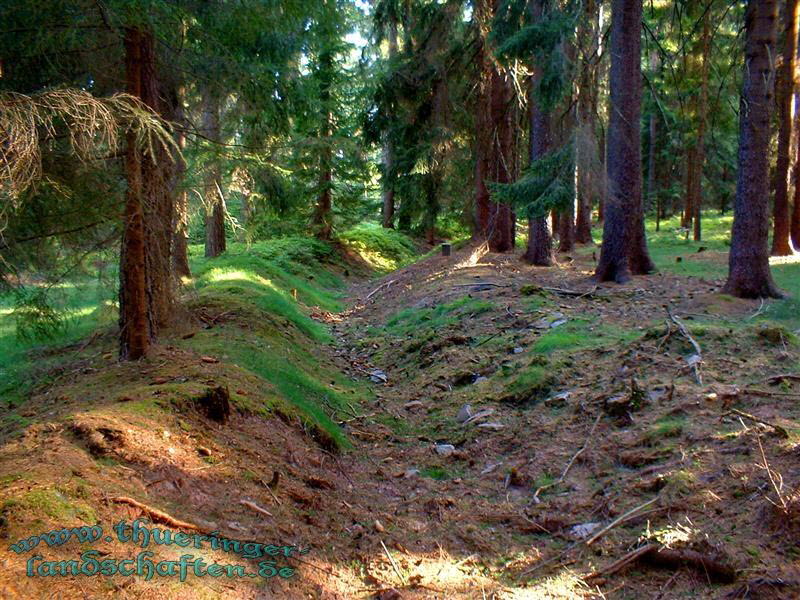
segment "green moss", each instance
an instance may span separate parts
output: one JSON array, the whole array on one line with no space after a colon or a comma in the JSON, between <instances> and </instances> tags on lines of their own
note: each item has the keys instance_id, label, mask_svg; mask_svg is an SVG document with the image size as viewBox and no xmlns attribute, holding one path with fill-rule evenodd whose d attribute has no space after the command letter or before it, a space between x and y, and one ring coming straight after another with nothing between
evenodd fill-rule
<instances>
[{"instance_id":1,"label":"green moss","mask_svg":"<svg viewBox=\"0 0 800 600\"><path fill-rule=\"evenodd\" d=\"M358 225L339 235L339 241L349 248L357 253L376 270L386 272L397 269L408 264L417 258L418 254L415 243L407 236L393 229L387 229L372 223L367 223Z\"/></svg>"},{"instance_id":2,"label":"green moss","mask_svg":"<svg viewBox=\"0 0 800 600\"><path fill-rule=\"evenodd\" d=\"M546 396L551 390L557 379L553 369L538 365L529 365L516 375L510 383L505 386L498 401L519 404L529 402L536 402Z\"/></svg>"},{"instance_id":3,"label":"green moss","mask_svg":"<svg viewBox=\"0 0 800 600\"><path fill-rule=\"evenodd\" d=\"M66 521L68 519L78 518L87 523L97 523L97 517L93 509L84 502L71 500L59 490L51 488L41 488L32 490L17 498L6 500L3 504L0 512L5 512L9 510L27 510L37 515L43 514L54 519Z\"/></svg>"},{"instance_id":4,"label":"green moss","mask_svg":"<svg viewBox=\"0 0 800 600\"><path fill-rule=\"evenodd\" d=\"M443 480L450 479L451 477L450 473L444 468L440 466L431 466L423 468L419 471L421 476L437 480Z\"/></svg>"},{"instance_id":5,"label":"green moss","mask_svg":"<svg viewBox=\"0 0 800 600\"><path fill-rule=\"evenodd\" d=\"M399 336L410 334L428 336L428 330L438 330L454 324L469 316L476 316L494 310L495 306L491 301L465 296L452 302L440 304L434 307L426 308L408 308L397 313L387 321L386 330L391 334Z\"/></svg>"}]
</instances>

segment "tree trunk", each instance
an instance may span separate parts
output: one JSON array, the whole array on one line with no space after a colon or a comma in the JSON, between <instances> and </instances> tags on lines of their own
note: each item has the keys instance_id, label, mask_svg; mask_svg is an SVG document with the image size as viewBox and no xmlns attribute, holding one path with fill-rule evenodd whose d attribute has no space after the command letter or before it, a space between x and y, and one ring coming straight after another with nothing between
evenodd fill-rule
<instances>
[{"instance_id":1,"label":"tree trunk","mask_svg":"<svg viewBox=\"0 0 800 600\"><path fill-rule=\"evenodd\" d=\"M701 241L702 235L701 215L702 203L702 181L705 162L705 133L707 125L708 103L709 69L711 46L710 22L711 16L711 6L710 4L703 18L703 29L701 47L702 64L701 69L701 86L697 112L698 118L697 136L694 154L695 166L695 172L691 190L694 226L693 237L694 241Z\"/></svg>"},{"instance_id":2,"label":"tree trunk","mask_svg":"<svg viewBox=\"0 0 800 600\"><path fill-rule=\"evenodd\" d=\"M772 59L775 55L777 14L777 0L752 0L748 3L745 18L745 63L740 108L740 132L738 162L738 172L728 276L722 292L744 298L779 297L783 296L773 281L769 265L769 249L768 245L769 225L768 205L769 199L769 160L770 122L774 90L774 71Z\"/></svg>"},{"instance_id":3,"label":"tree trunk","mask_svg":"<svg viewBox=\"0 0 800 600\"><path fill-rule=\"evenodd\" d=\"M510 205L491 201L487 183L511 183L516 158L515 154L513 112L510 106L513 93L509 74L492 60L492 54L487 37L493 13L499 4L499 0L482 0L475 5L475 21L480 32L480 46L477 59L480 67L476 108L476 129L475 202L474 239L486 240L491 252L505 252L512 249L514 236L512 210Z\"/></svg>"},{"instance_id":4,"label":"tree trunk","mask_svg":"<svg viewBox=\"0 0 800 600\"><path fill-rule=\"evenodd\" d=\"M777 163L775 176L774 221L773 239L771 253L776 256L784 256L792 254L792 246L790 242L791 225L789 215L789 178L791 171L791 149L793 134L792 104L795 99L795 69L798 44L798 9L800 5L797 0L786 0L786 22L782 74L779 80L778 98L779 106L779 129ZM795 202L795 211L797 211L797 196Z\"/></svg>"},{"instance_id":5,"label":"tree trunk","mask_svg":"<svg viewBox=\"0 0 800 600\"><path fill-rule=\"evenodd\" d=\"M588 245L593 242L591 230L592 226L592 208L596 185L595 174L598 168L598 151L596 134L597 88L597 55L599 48L599 8L596 0L586 0L584 7L584 16L579 27L578 40L588 40L588 44L581 48L580 72L577 104L578 120L578 132L576 148L576 155L578 175L577 188L577 210L575 236L575 242Z\"/></svg>"},{"instance_id":6,"label":"tree trunk","mask_svg":"<svg viewBox=\"0 0 800 600\"><path fill-rule=\"evenodd\" d=\"M333 231L332 214L333 164L333 153L331 145L331 138L333 131L333 120L331 104L334 61L333 53L326 51L320 57L320 66L321 82L320 99L322 122L319 133L319 137L323 142L319 163L318 194L316 206L312 219L312 224L317 238L326 241L331 240Z\"/></svg>"},{"instance_id":7,"label":"tree trunk","mask_svg":"<svg viewBox=\"0 0 800 600\"><path fill-rule=\"evenodd\" d=\"M146 355L150 342L151 330L146 285L145 236L144 219L144 194L142 176L142 151L137 145L135 132L129 131L127 135L127 144L125 158L126 191L122 242L120 258L120 289L119 294L120 356L121 360L136 360ZM126 77L126 92L140 99L143 93L143 48L147 43L147 34L136 28L126 28L124 38Z\"/></svg>"},{"instance_id":8,"label":"tree trunk","mask_svg":"<svg viewBox=\"0 0 800 600\"><path fill-rule=\"evenodd\" d=\"M176 277L190 277L191 273L188 258L188 193L186 189L181 183L186 171L186 163L182 156L177 156L177 183L175 209L173 220L172 259L173 270ZM183 94L179 90L178 95L175 119L181 129L186 126L186 122L183 107ZM176 142L182 153L186 149L186 134L179 129L176 133Z\"/></svg>"},{"instance_id":9,"label":"tree trunk","mask_svg":"<svg viewBox=\"0 0 800 600\"><path fill-rule=\"evenodd\" d=\"M571 169L573 176L570 183L571 194L569 202L558 211L558 224L559 242L558 251L563 253L570 252L574 249L575 239L575 218L576 212L575 201L576 195L574 153L571 163ZM570 142L574 135L576 128L576 115L574 106L570 106L560 120L558 145L563 147ZM575 48L573 44L568 44L565 54L571 62L575 62ZM571 96L567 101L571 103Z\"/></svg>"},{"instance_id":10,"label":"tree trunk","mask_svg":"<svg viewBox=\"0 0 800 600\"><path fill-rule=\"evenodd\" d=\"M643 217L640 124L641 96L641 36L642 0L612 0L610 95L611 106L607 146L608 195L605 210L605 218L601 254L595 275L599 281L616 281L620 283L630 280L632 275L650 273L655 269L647 251Z\"/></svg>"},{"instance_id":11,"label":"tree trunk","mask_svg":"<svg viewBox=\"0 0 800 600\"><path fill-rule=\"evenodd\" d=\"M551 142L551 115L539 107L535 100L533 91L538 84L541 72L535 68L529 96L529 101L531 117L530 136L530 157L532 162L540 159L550 150ZM555 262L550 228L548 223L547 216L528 218L528 239L527 248L523 258L526 262L538 266L551 266Z\"/></svg>"},{"instance_id":12,"label":"tree trunk","mask_svg":"<svg viewBox=\"0 0 800 600\"><path fill-rule=\"evenodd\" d=\"M510 106L513 92L509 74L502 72L498 65L492 71L492 86L490 111L492 138L488 163L488 180L494 183L511 183L512 166L516 160L513 149L513 127ZM511 207L508 203L490 202L488 239L490 252L507 252L513 248L513 239Z\"/></svg>"},{"instance_id":13,"label":"tree trunk","mask_svg":"<svg viewBox=\"0 0 800 600\"><path fill-rule=\"evenodd\" d=\"M214 157L209 163L204 180L204 200L206 212L205 221L205 256L209 258L217 257L226 250L225 223L225 215L226 211L221 183L221 171L218 159ZM217 143L221 141L220 120L220 99L214 90L206 89L203 92L202 126L204 135L213 143Z\"/></svg>"},{"instance_id":14,"label":"tree trunk","mask_svg":"<svg viewBox=\"0 0 800 600\"><path fill-rule=\"evenodd\" d=\"M395 202L394 177L395 149L392 139L387 135L384 145L383 184L383 195L382 226L385 228L394 228ZM393 18L390 24L389 29L388 41L389 45L389 59L391 60L395 58L398 52L398 30L397 23Z\"/></svg>"},{"instance_id":15,"label":"tree trunk","mask_svg":"<svg viewBox=\"0 0 800 600\"><path fill-rule=\"evenodd\" d=\"M172 266L172 243L176 198L180 176L178 164L167 149L159 144L152 147L153 155L148 155L142 164L144 188L147 199L145 221L148 301L151 308L151 336L155 338L159 330L169 324L174 314L176 282ZM171 79L157 79L155 69L156 65L154 44L149 47L152 57L144 63L150 65L146 97L145 102L166 120L173 123L176 119L178 98L177 84Z\"/></svg>"}]
</instances>

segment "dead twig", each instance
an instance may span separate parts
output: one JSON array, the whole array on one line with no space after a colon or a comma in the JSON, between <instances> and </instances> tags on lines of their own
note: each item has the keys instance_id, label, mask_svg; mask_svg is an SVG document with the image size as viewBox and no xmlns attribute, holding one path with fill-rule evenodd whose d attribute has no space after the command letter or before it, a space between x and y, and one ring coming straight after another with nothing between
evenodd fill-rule
<instances>
[{"instance_id":1,"label":"dead twig","mask_svg":"<svg viewBox=\"0 0 800 600\"><path fill-rule=\"evenodd\" d=\"M123 496L109 498L111 502L130 505L141 510L145 513L155 522L159 522L183 530L191 530L204 532L204 530L197 525L177 519L157 509L151 507L131 498Z\"/></svg>"},{"instance_id":2,"label":"dead twig","mask_svg":"<svg viewBox=\"0 0 800 600\"><path fill-rule=\"evenodd\" d=\"M736 577L736 571L734 567L714 557L689 549L660 548L657 544L649 543L630 552L604 569L585 577L584 581L605 577L615 574L634 562L641 560L658 567L676 569L688 566L704 573L711 583L732 583Z\"/></svg>"},{"instance_id":3,"label":"dead twig","mask_svg":"<svg viewBox=\"0 0 800 600\"><path fill-rule=\"evenodd\" d=\"M768 426L774 429L779 436L785 439L789 437L787 430L779 425L767 421L745 412L735 409L731 409L725 414L734 414L740 417L742 417L754 422Z\"/></svg>"},{"instance_id":4,"label":"dead twig","mask_svg":"<svg viewBox=\"0 0 800 600\"><path fill-rule=\"evenodd\" d=\"M630 552L604 569L590 574L583 579L588 582L593 579L604 578L615 574L644 555L655 550L658 547L654 544L647 544Z\"/></svg>"},{"instance_id":5,"label":"dead twig","mask_svg":"<svg viewBox=\"0 0 800 600\"><path fill-rule=\"evenodd\" d=\"M273 517L272 513L264 509L253 502L246 500L240 500L240 504L251 509L252 510L266 516Z\"/></svg>"},{"instance_id":6,"label":"dead twig","mask_svg":"<svg viewBox=\"0 0 800 600\"><path fill-rule=\"evenodd\" d=\"M384 289L389 287L393 284L398 280L391 280L379 286L374 290L366 296L365 300L368 300L378 292Z\"/></svg>"},{"instance_id":7,"label":"dead twig","mask_svg":"<svg viewBox=\"0 0 800 600\"><path fill-rule=\"evenodd\" d=\"M394 571L396 573L403 585L406 585L406 581L404 576L401 573L397 565L383 541L384 540L380 540L380 543L386 555L387 556Z\"/></svg>"},{"instance_id":8,"label":"dead twig","mask_svg":"<svg viewBox=\"0 0 800 600\"><path fill-rule=\"evenodd\" d=\"M586 297L590 297L594 295L598 288L595 285L592 289L584 292L578 290L574 290L552 287L542 287L541 289L560 295L569 297L573 297L579 299Z\"/></svg>"},{"instance_id":9,"label":"dead twig","mask_svg":"<svg viewBox=\"0 0 800 600\"><path fill-rule=\"evenodd\" d=\"M756 383L765 383L770 384L775 383L779 383L785 380L796 381L800 381L800 374L783 374L779 375L771 376Z\"/></svg>"},{"instance_id":10,"label":"dead twig","mask_svg":"<svg viewBox=\"0 0 800 600\"><path fill-rule=\"evenodd\" d=\"M778 502L774 502L768 496L767 500L777 508L781 510L784 514L788 514L789 511L788 504L782 493L783 485L783 479L780 473L772 470L767 460L761 441L760 436L757 436L757 440L763 464L759 465L765 469L768 475L771 484L777 496Z\"/></svg>"},{"instance_id":11,"label":"dead twig","mask_svg":"<svg viewBox=\"0 0 800 600\"><path fill-rule=\"evenodd\" d=\"M534 503L539 503L540 501L538 497L541 492L549 488L562 483L575 461L586 449L590 443L595 430L600 421L602 414L600 414L596 418L582 447L575 453L567 464L560 477L556 480L546 485L540 486L535 492L532 501Z\"/></svg>"},{"instance_id":12,"label":"dead twig","mask_svg":"<svg viewBox=\"0 0 800 600\"><path fill-rule=\"evenodd\" d=\"M481 287L485 286L490 287L496 287L501 288L512 287L507 284L499 284L488 282L479 282L481 283L461 284L457 284L453 285L454 288L467 287Z\"/></svg>"},{"instance_id":13,"label":"dead twig","mask_svg":"<svg viewBox=\"0 0 800 600\"><path fill-rule=\"evenodd\" d=\"M696 380L699 385L702 385L702 379L699 368L699 365L702 361L702 351L700 346L696 340L692 337L684 323L675 315L672 312L668 304L665 308L670 319L678 328L681 334L690 342L694 349L697 357L696 361L690 363L690 364L694 371Z\"/></svg>"},{"instance_id":14,"label":"dead twig","mask_svg":"<svg viewBox=\"0 0 800 600\"><path fill-rule=\"evenodd\" d=\"M657 501L659 497L658 496L630 510L611 522L611 523L592 536L585 542L587 546L590 546L606 533L637 513L641 510L649 506Z\"/></svg>"}]
</instances>

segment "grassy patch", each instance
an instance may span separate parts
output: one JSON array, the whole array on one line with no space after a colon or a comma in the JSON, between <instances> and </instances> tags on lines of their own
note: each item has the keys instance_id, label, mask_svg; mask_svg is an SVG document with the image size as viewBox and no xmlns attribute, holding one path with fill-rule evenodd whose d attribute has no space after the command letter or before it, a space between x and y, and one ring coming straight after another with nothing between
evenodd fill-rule
<instances>
[{"instance_id":1,"label":"grassy patch","mask_svg":"<svg viewBox=\"0 0 800 600\"><path fill-rule=\"evenodd\" d=\"M430 308L407 308L394 315L386 324L386 330L391 334L400 336L418 332L423 329L432 329L437 330L454 324L467 317L480 315L495 309L495 305L487 300L465 296L452 302L440 304Z\"/></svg>"},{"instance_id":2,"label":"grassy patch","mask_svg":"<svg viewBox=\"0 0 800 600\"><path fill-rule=\"evenodd\" d=\"M407 236L393 229L386 229L377 224L364 223L340 234L339 239L344 245L357 253L375 269L382 272L392 271L413 262L417 257L417 249L415 243Z\"/></svg>"}]
</instances>

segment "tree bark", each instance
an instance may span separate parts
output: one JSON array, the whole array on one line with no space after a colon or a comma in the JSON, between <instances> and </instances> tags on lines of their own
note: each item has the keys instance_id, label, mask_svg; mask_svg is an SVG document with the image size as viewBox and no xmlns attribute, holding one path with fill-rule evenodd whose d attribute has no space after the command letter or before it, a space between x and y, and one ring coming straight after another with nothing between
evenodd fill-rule
<instances>
[{"instance_id":1,"label":"tree bark","mask_svg":"<svg viewBox=\"0 0 800 600\"><path fill-rule=\"evenodd\" d=\"M205 256L209 258L216 257L226 251L225 216L226 211L221 183L221 171L218 159L214 157L208 164L204 182L204 200L206 212L205 219ZM203 92L202 127L204 135L213 143L221 142L220 117L220 100L218 94L213 90L206 88Z\"/></svg>"},{"instance_id":2,"label":"tree bark","mask_svg":"<svg viewBox=\"0 0 800 600\"><path fill-rule=\"evenodd\" d=\"M722 292L743 298L778 297L783 296L773 281L769 265L769 249L768 245L769 225L768 205L769 197L769 158L770 122L774 91L774 71L772 59L776 44L777 0L752 0L748 3L745 18L745 62L740 107L740 124L737 185L729 262L729 275Z\"/></svg>"},{"instance_id":3,"label":"tree bark","mask_svg":"<svg viewBox=\"0 0 800 600\"><path fill-rule=\"evenodd\" d=\"M510 108L513 92L508 73L492 60L492 55L487 38L493 13L500 4L499 0L482 0L476 4L476 22L481 32L481 47L477 56L481 64L476 119L476 143L478 147L476 161L475 238L487 240L491 252L509 252L514 246L513 215L510 204L492 202L487 183L511 183L516 159L515 154L513 112Z\"/></svg>"},{"instance_id":4,"label":"tree bark","mask_svg":"<svg viewBox=\"0 0 800 600\"><path fill-rule=\"evenodd\" d=\"M382 226L385 228L394 228L395 202L394 176L395 150L393 142L388 135L384 143L383 180L383 195ZM391 60L395 58L398 52L398 24L393 18L389 26L388 44L389 46L389 59Z\"/></svg>"},{"instance_id":5,"label":"tree bark","mask_svg":"<svg viewBox=\"0 0 800 600\"><path fill-rule=\"evenodd\" d=\"M331 105L332 99L332 94L334 59L333 55L329 50L320 55L320 65L319 69L321 78L320 100L322 123L320 127L319 136L323 143L319 161L318 193L316 206L312 218L312 224L317 238L326 241L331 240L333 232L332 211L333 165L333 153L331 145L331 138L333 131L333 118Z\"/></svg>"},{"instance_id":6,"label":"tree bark","mask_svg":"<svg viewBox=\"0 0 800 600\"><path fill-rule=\"evenodd\" d=\"M550 150L551 142L551 115L547 112L542 110L535 100L533 91L538 84L540 76L539 70L535 68L529 95L529 101L531 118L530 135L530 157L532 162L540 159ZM528 218L528 237L527 248L523 258L526 262L538 266L552 266L555 262L552 244L552 238L547 216Z\"/></svg>"},{"instance_id":7,"label":"tree bark","mask_svg":"<svg viewBox=\"0 0 800 600\"><path fill-rule=\"evenodd\" d=\"M700 95L698 103L698 121L696 143L694 153L695 171L690 192L692 197L693 219L694 224L693 237L694 241L701 241L702 235L701 215L702 203L702 181L706 155L705 150L705 134L707 125L708 105L709 69L711 46L711 36L710 29L711 7L710 3L703 18L703 29L701 45L701 54L702 58Z\"/></svg>"},{"instance_id":8,"label":"tree bark","mask_svg":"<svg viewBox=\"0 0 800 600\"><path fill-rule=\"evenodd\" d=\"M186 169L185 161L180 155L177 159L177 170L178 186L176 190L176 198L173 222L172 259L173 270L176 277L190 277L191 273L188 258L188 193L186 189L180 182L184 177ZM175 118L181 128L186 125L183 107L183 93L179 90ZM176 142L182 153L186 146L186 135L180 129L176 134Z\"/></svg>"},{"instance_id":9,"label":"tree bark","mask_svg":"<svg viewBox=\"0 0 800 600\"><path fill-rule=\"evenodd\" d=\"M128 131L125 158L126 191L122 242L120 258L119 324L120 328L120 359L125 360L137 360L146 355L150 344L150 319L146 286L145 238L144 217L144 193L142 177L142 152L137 145L135 132ZM124 36L126 79L126 92L140 99L143 94L143 48L147 43L147 34L136 28L126 28Z\"/></svg>"},{"instance_id":10,"label":"tree bark","mask_svg":"<svg viewBox=\"0 0 800 600\"><path fill-rule=\"evenodd\" d=\"M779 80L778 98L779 106L779 125L778 148L775 182L774 210L773 212L774 224L771 254L775 256L786 256L792 254L792 246L790 242L791 226L789 211L789 178L791 171L791 148L793 136L793 126L792 105L795 100L795 69L798 44L798 28L800 3L796 0L786 0L786 24L783 57L782 75ZM796 195L795 200L795 213L798 209Z\"/></svg>"},{"instance_id":11,"label":"tree bark","mask_svg":"<svg viewBox=\"0 0 800 600\"><path fill-rule=\"evenodd\" d=\"M575 242L583 244L593 243L592 234L592 209L596 185L594 173L598 168L598 152L596 132L597 92L597 63L599 47L599 9L597 0L586 0L584 7L584 16L579 27L579 40L589 40L581 49L580 71L577 108L578 116L578 132L576 148L576 155L578 175L577 192L577 209L575 235Z\"/></svg>"},{"instance_id":12,"label":"tree bark","mask_svg":"<svg viewBox=\"0 0 800 600\"><path fill-rule=\"evenodd\" d=\"M602 249L595 275L599 281L615 281L621 283L630 280L632 275L649 273L655 270L646 247L642 198L641 148L640 131L641 89L641 36L642 0L612 0L610 94L611 106L607 146L608 197L606 202Z\"/></svg>"}]
</instances>

